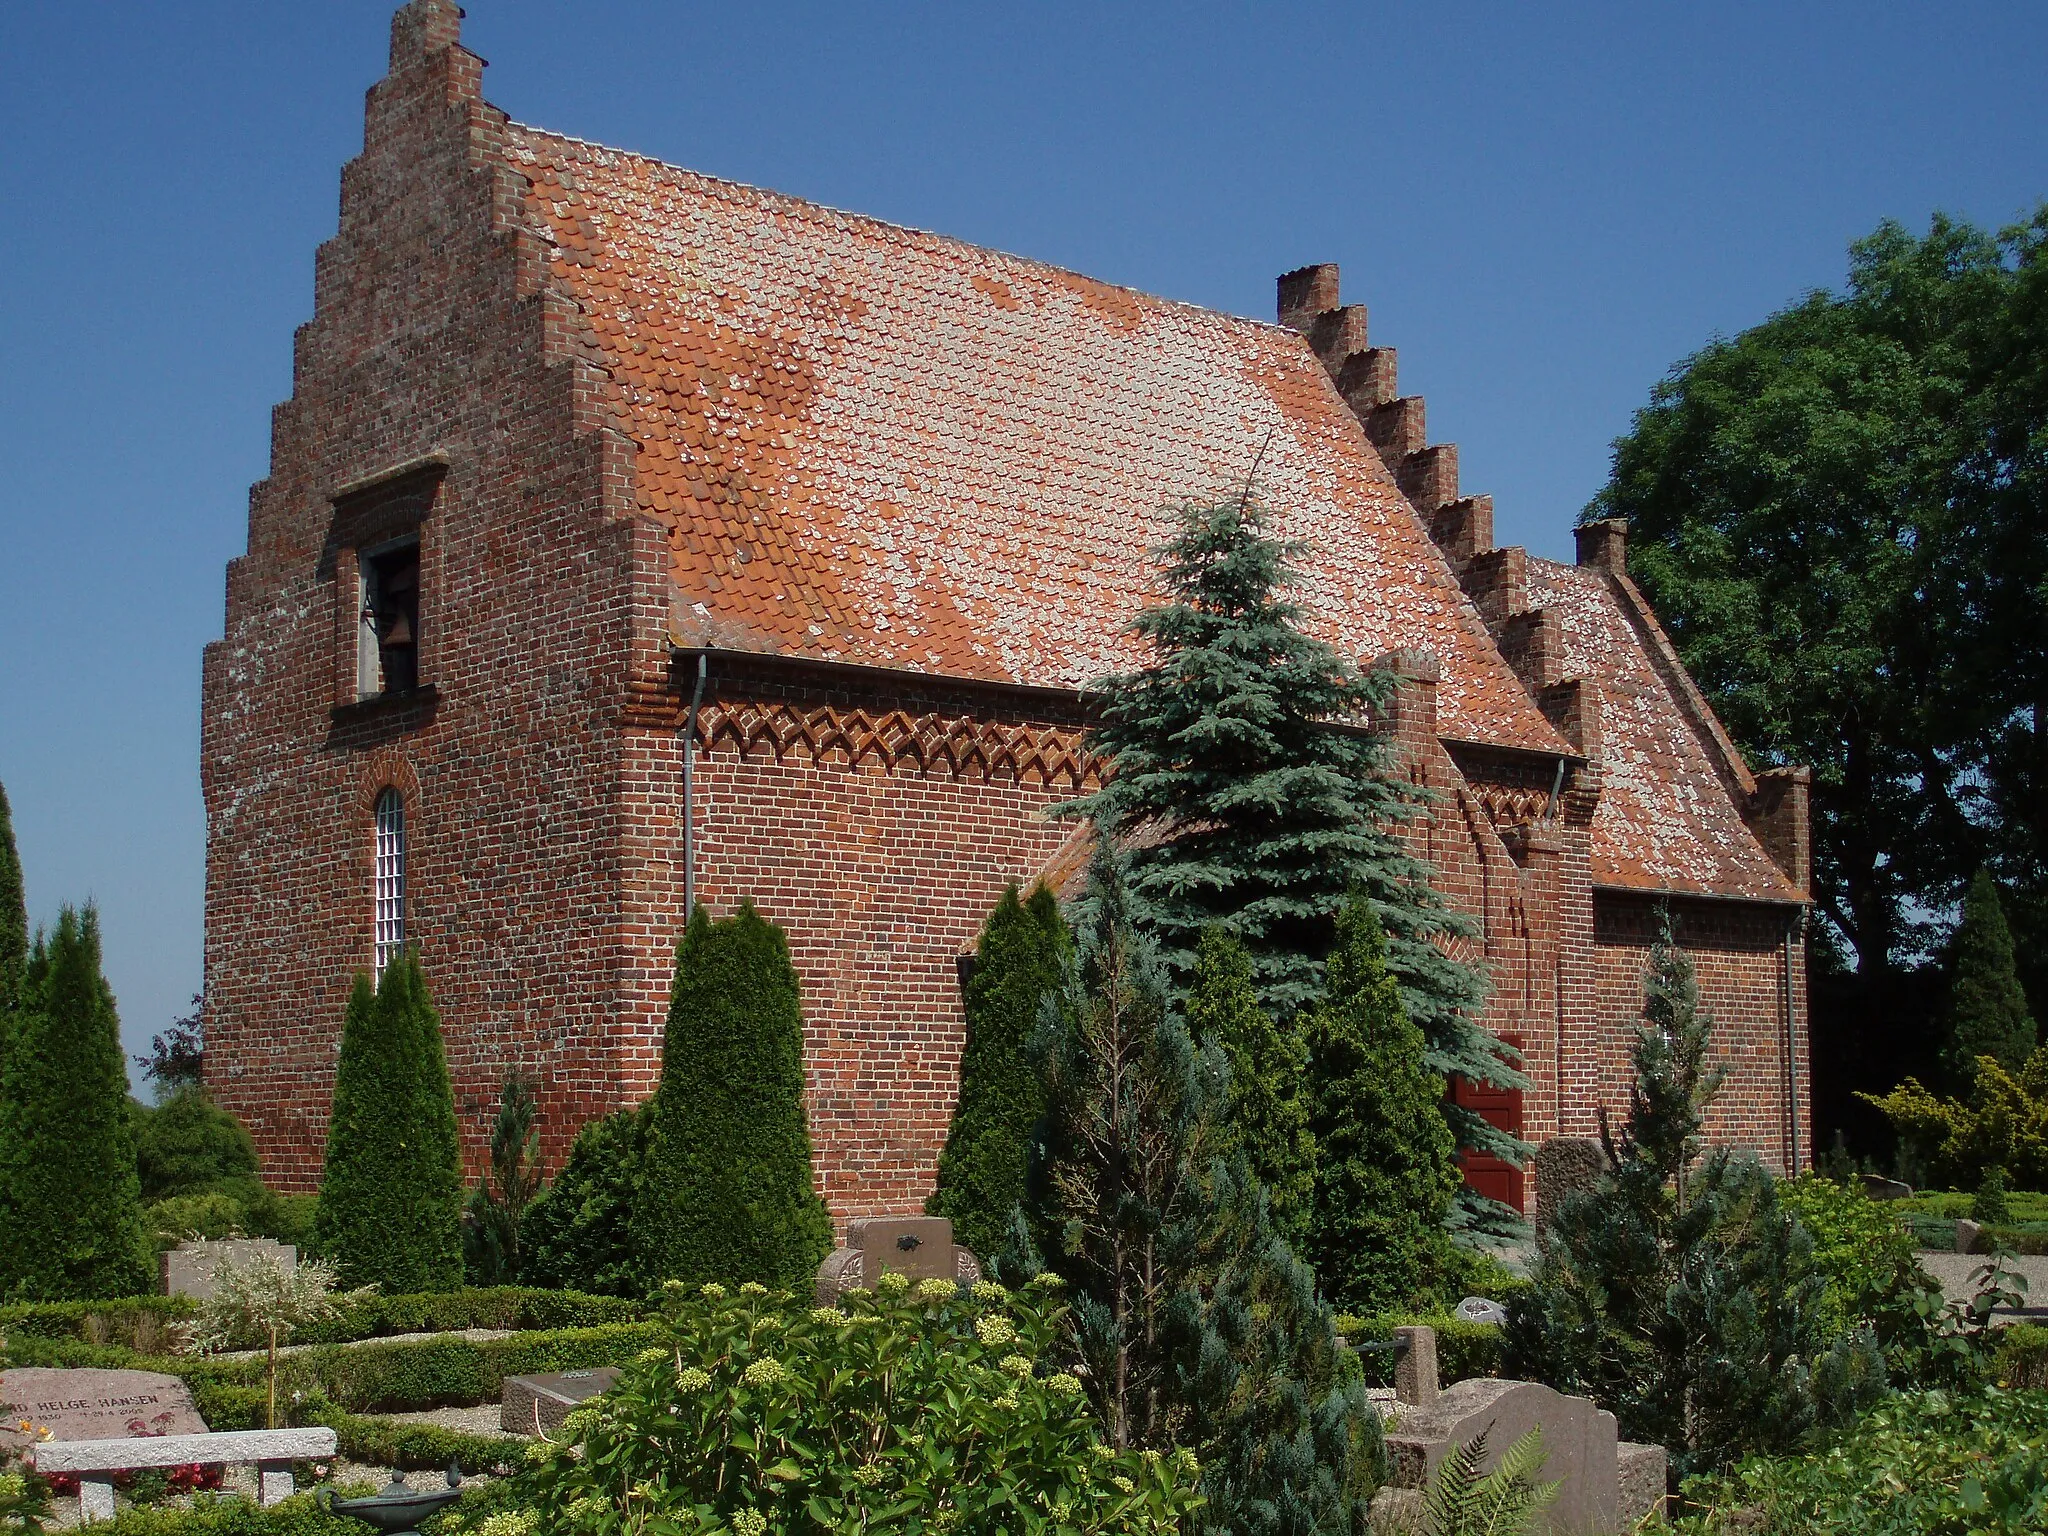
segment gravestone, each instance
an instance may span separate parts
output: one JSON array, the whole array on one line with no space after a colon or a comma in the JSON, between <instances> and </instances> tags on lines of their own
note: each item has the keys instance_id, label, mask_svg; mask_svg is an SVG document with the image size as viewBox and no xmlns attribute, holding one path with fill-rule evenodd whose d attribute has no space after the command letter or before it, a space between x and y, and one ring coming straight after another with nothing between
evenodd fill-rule
<instances>
[{"instance_id":1,"label":"gravestone","mask_svg":"<svg viewBox=\"0 0 2048 1536\"><path fill-rule=\"evenodd\" d=\"M1454 1313L1460 1320L1470 1323L1504 1325L1508 1319L1507 1309L1500 1303L1491 1299L1474 1296L1462 1298Z\"/></svg>"},{"instance_id":2,"label":"gravestone","mask_svg":"<svg viewBox=\"0 0 2048 1536\"><path fill-rule=\"evenodd\" d=\"M1538 1518L1535 1529L1571 1536L1620 1530L1619 1444L1615 1418L1586 1399L1566 1396L1538 1383L1474 1378L1446 1387L1430 1406L1403 1408L1385 1433L1393 1484L1410 1489L1427 1489L1446 1454L1485 1433L1488 1442L1481 1472L1491 1470L1508 1449L1532 1429L1540 1429L1546 1458L1538 1480L1559 1483L1555 1499Z\"/></svg>"},{"instance_id":3,"label":"gravestone","mask_svg":"<svg viewBox=\"0 0 2048 1536\"><path fill-rule=\"evenodd\" d=\"M223 1261L241 1265L257 1257L270 1257L288 1274L296 1268L296 1247L265 1238L231 1238L218 1240L189 1240L160 1255L160 1289L164 1295L185 1295L202 1301L212 1298L214 1272Z\"/></svg>"},{"instance_id":4,"label":"gravestone","mask_svg":"<svg viewBox=\"0 0 2048 1536\"><path fill-rule=\"evenodd\" d=\"M900 1272L913 1282L933 1278L952 1280L966 1287L982 1277L979 1263L969 1250L954 1245L950 1220L930 1217L873 1217L850 1221L845 1245L827 1256L817 1273L816 1292L819 1305L831 1305L845 1291L872 1287L884 1272Z\"/></svg>"},{"instance_id":5,"label":"gravestone","mask_svg":"<svg viewBox=\"0 0 2048 1536\"><path fill-rule=\"evenodd\" d=\"M0 1372L0 1442L17 1449L41 1437L20 1431L18 1424L24 1419L59 1442L207 1433L188 1386L177 1377L144 1371L82 1369L16 1368Z\"/></svg>"},{"instance_id":6,"label":"gravestone","mask_svg":"<svg viewBox=\"0 0 2048 1536\"><path fill-rule=\"evenodd\" d=\"M542 1375L505 1377L502 1386L500 1426L503 1432L530 1435L560 1428L571 1410L609 1390L619 1374L618 1367L602 1367Z\"/></svg>"}]
</instances>

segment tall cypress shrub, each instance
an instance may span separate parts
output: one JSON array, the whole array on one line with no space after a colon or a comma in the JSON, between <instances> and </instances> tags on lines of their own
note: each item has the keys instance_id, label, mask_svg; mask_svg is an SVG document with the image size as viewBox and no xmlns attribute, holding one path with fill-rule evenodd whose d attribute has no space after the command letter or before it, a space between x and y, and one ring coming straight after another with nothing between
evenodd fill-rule
<instances>
[{"instance_id":1,"label":"tall cypress shrub","mask_svg":"<svg viewBox=\"0 0 2048 1536\"><path fill-rule=\"evenodd\" d=\"M29 938L23 874L11 820L11 810L4 786L0 784L0 1052L4 1052L6 1018L18 1002L29 952Z\"/></svg>"},{"instance_id":2,"label":"tall cypress shrub","mask_svg":"<svg viewBox=\"0 0 2048 1536\"><path fill-rule=\"evenodd\" d=\"M1059 1009L1049 1014L1032 1053L1049 1078L1045 1133L1034 1156L1021 1267L1045 1263L1072 1288L1072 1333L1107 1440L1120 1448L1193 1449L1203 1464L1201 1532L1286 1532L1301 1536L1348 1536L1364 1529L1370 1497L1384 1470L1379 1425L1353 1358L1338 1345L1332 1313L1306 1267L1273 1228L1265 1191L1250 1174L1226 1124L1229 1068L1218 1045L1197 1046L1174 1009L1165 970L1134 918L1117 856L1105 847L1097 854Z\"/></svg>"},{"instance_id":3,"label":"tall cypress shrub","mask_svg":"<svg viewBox=\"0 0 2048 1536\"><path fill-rule=\"evenodd\" d=\"M1434 871L1402 838L1399 825L1427 809L1388 738L1354 728L1389 703L1396 681L1388 674L1365 676L1333 647L1303 631L1303 610L1283 595L1307 546L1275 537L1254 493L1184 511L1165 549L1167 602L1142 612L1132 629L1153 653L1142 671L1097 682L1101 716L1089 740L1112 767L1101 790L1058 807L1059 814L1090 817L1106 835L1127 841L1137 918L1155 937L1178 988L1191 979L1201 932L1220 922L1244 943L1263 1007L1287 1021L1318 998L1337 913L1355 888L1367 894L1388 933L1388 960L1411 1018L1425 1033L1434 1070L1502 1088L1526 1088L1506 1046L1475 1021L1485 994L1482 974L1448 955L1442 940L1477 930L1433 888ZM1523 1144L1447 1098L1440 1109L1460 1145L1519 1162ZM1461 1195L1461 1224L1512 1226L1514 1214L1467 1191Z\"/></svg>"},{"instance_id":4,"label":"tall cypress shrub","mask_svg":"<svg viewBox=\"0 0 2048 1536\"><path fill-rule=\"evenodd\" d=\"M679 949L646 1173L635 1214L635 1247L653 1277L693 1283L734 1280L805 1290L830 1246L830 1218L813 1185L811 1144L805 1112L802 1024L798 982L782 930L759 915L748 901L732 916L714 923L701 906L693 913Z\"/></svg>"},{"instance_id":5,"label":"tall cypress shrub","mask_svg":"<svg viewBox=\"0 0 2048 1536\"><path fill-rule=\"evenodd\" d=\"M1184 1007L1187 1026L1198 1047L1213 1046L1222 1053L1231 1075L1225 1122L1251 1173L1267 1190L1275 1231L1299 1249L1307 1236L1313 1193L1314 1142L1310 1131L1307 1086L1308 1050L1298 1018L1278 1022L1259 1004L1249 957L1238 940L1218 926L1201 935Z\"/></svg>"},{"instance_id":6,"label":"tall cypress shrub","mask_svg":"<svg viewBox=\"0 0 2048 1536\"><path fill-rule=\"evenodd\" d=\"M114 999L102 973L101 940L96 912L89 906L82 912L65 907L53 932L38 938L23 968L1 1073L0 1113L0 1291L38 1300L109 1298L136 1294L152 1288L140 1212L140 1186L128 1112L126 1068Z\"/></svg>"},{"instance_id":7,"label":"tall cypress shrub","mask_svg":"<svg viewBox=\"0 0 2048 1536\"><path fill-rule=\"evenodd\" d=\"M952 1220L955 1240L988 1262L996 1260L1008 1235L1013 1211L1023 1197L1029 1143L1044 1108L1044 1081L1028 1061L1027 1049L1045 1000L1057 992L1070 939L1055 896L1041 885L1025 900L1012 883L985 922L965 997L966 1039L960 1074L960 1091L926 1213Z\"/></svg>"},{"instance_id":8,"label":"tall cypress shrub","mask_svg":"<svg viewBox=\"0 0 2048 1536\"><path fill-rule=\"evenodd\" d=\"M451 1291L464 1283L461 1230L462 1172L452 1093L440 1026L417 956L408 948L390 962L374 992L367 974L357 973L343 1031L316 1223L316 1243L349 1287L375 1283L392 1293Z\"/></svg>"},{"instance_id":9,"label":"tall cypress shrub","mask_svg":"<svg viewBox=\"0 0 2048 1536\"><path fill-rule=\"evenodd\" d=\"M1384 933L1366 900L1357 897L1340 912L1326 995L1308 1017L1311 1126L1316 1152L1309 1258L1327 1296L1344 1311L1363 1313L1407 1305L1443 1273L1450 1257L1445 1220L1462 1181L1450 1133L1439 1111L1445 1080L1428 1068L1424 1038L1406 1016L1398 985L1387 967Z\"/></svg>"},{"instance_id":10,"label":"tall cypress shrub","mask_svg":"<svg viewBox=\"0 0 2048 1536\"><path fill-rule=\"evenodd\" d=\"M634 1248L633 1222L637 1191L646 1166L654 1104L651 1100L585 1124L579 1131L562 1170L529 1207L522 1225L522 1282L538 1286L608 1295L642 1296L653 1282Z\"/></svg>"},{"instance_id":11,"label":"tall cypress shrub","mask_svg":"<svg viewBox=\"0 0 2048 1536\"><path fill-rule=\"evenodd\" d=\"M1976 1076L1978 1056L1990 1056L2012 1073L2022 1070L2037 1045L2037 1030L2017 973L2013 940L2002 907L1998 885L1987 869L1979 868L1967 891L1954 941L1944 1065L1956 1086L1966 1089Z\"/></svg>"}]
</instances>

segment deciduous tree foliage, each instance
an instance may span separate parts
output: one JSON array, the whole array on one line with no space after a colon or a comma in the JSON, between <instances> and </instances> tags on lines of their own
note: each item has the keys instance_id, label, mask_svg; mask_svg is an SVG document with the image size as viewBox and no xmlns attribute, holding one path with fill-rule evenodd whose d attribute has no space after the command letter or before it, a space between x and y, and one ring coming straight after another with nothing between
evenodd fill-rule
<instances>
[{"instance_id":1,"label":"deciduous tree foliage","mask_svg":"<svg viewBox=\"0 0 2048 1536\"><path fill-rule=\"evenodd\" d=\"M1165 550L1167 603L1146 610L1132 626L1153 652L1144 670L1098 682L1101 714L1090 740L1114 770L1100 791L1060 806L1060 814L1090 817L1106 835L1127 842L1134 909L1180 989L1192 978L1201 933L1219 924L1244 944L1262 1006L1287 1021L1319 996L1337 912L1353 889L1363 893L1388 935L1389 966L1402 985L1404 1005L1428 1041L1432 1069L1505 1088L1526 1087L1501 1041L1474 1022L1485 991L1480 974L1448 956L1439 941L1473 928L1434 891L1430 865L1408 852L1397 827L1426 809L1396 767L1392 743L1361 728L1395 685L1389 676L1365 676L1327 645L1303 632L1301 608L1281 596L1307 546L1275 537L1261 502L1251 492L1214 505L1186 507ZM1461 1105L1442 1106L1458 1144L1520 1161L1522 1146ZM1507 1214L1473 1197L1463 1210L1474 1221Z\"/></svg>"},{"instance_id":2,"label":"deciduous tree foliage","mask_svg":"<svg viewBox=\"0 0 2048 1536\"><path fill-rule=\"evenodd\" d=\"M651 1277L686 1281L756 1281L774 1288L806 1288L830 1246L831 1221L813 1185L811 1144L803 1100L803 1042L798 983L783 932L744 902L735 914L714 923L701 905L692 915L679 949L645 1177L636 1194L635 1246Z\"/></svg>"},{"instance_id":3,"label":"deciduous tree foliage","mask_svg":"<svg viewBox=\"0 0 2048 1536\"><path fill-rule=\"evenodd\" d=\"M1997 237L1940 217L1922 239L1889 222L1852 248L1847 291L1815 294L1735 337L1714 342L1676 367L1616 446L1612 478L1586 515L1629 520L1632 566L1693 672L1753 764L1808 763L1814 768L1815 897L1833 932L1866 975L1922 958L1939 942L1939 915L1986 860L2017 895L2015 910L2036 954L2048 939L2048 567L2048 219L2048 210ZM2037 1013L2048 971L2032 970Z\"/></svg>"},{"instance_id":4,"label":"deciduous tree foliage","mask_svg":"<svg viewBox=\"0 0 2048 1536\"><path fill-rule=\"evenodd\" d=\"M1445 1220L1462 1181L1452 1140L1439 1110L1445 1081L1426 1067L1424 1039L1403 1011L1399 989L1386 965L1384 936L1368 905L1359 899L1340 912L1326 995L1308 1015L1309 1082L1315 1152L1313 1213L1307 1253L1326 1296L1345 1313L1364 1314L1407 1306L1444 1275L1450 1256Z\"/></svg>"},{"instance_id":5,"label":"deciduous tree foliage","mask_svg":"<svg viewBox=\"0 0 2048 1536\"><path fill-rule=\"evenodd\" d=\"M2003 912L1998 888L1988 869L1979 869L1966 894L1953 946L1947 1040L1944 1062L1952 1082L1966 1089L1975 1076L1979 1058L1990 1056L2010 1072L2024 1069L2038 1042L2038 1033L2016 971L2012 937Z\"/></svg>"},{"instance_id":6,"label":"deciduous tree foliage","mask_svg":"<svg viewBox=\"0 0 2048 1536\"><path fill-rule=\"evenodd\" d=\"M1048 1073L1047 1129L1031 1174L1025 1269L1042 1259L1072 1288L1072 1331L1106 1438L1117 1448L1193 1447L1203 1463L1204 1532L1350 1533L1363 1529L1367 1502L1383 1471L1379 1426L1353 1359L1341 1348L1312 1274L1273 1229L1267 1199L1225 1126L1229 1068L1217 1044L1197 1046L1174 1011L1166 970L1141 930L1114 850L1098 849L1065 984L1065 1008L1051 1011L1033 1052Z\"/></svg>"},{"instance_id":7,"label":"deciduous tree foliage","mask_svg":"<svg viewBox=\"0 0 2048 1536\"><path fill-rule=\"evenodd\" d=\"M1023 1196L1029 1144L1044 1107L1044 1083L1026 1053L1045 1000L1057 993L1070 940L1055 896L1041 885L1024 900L1013 883L984 924L965 998L967 1034L961 1067L959 1095L927 1212L953 1221L955 1241L990 1263L1000 1258L1015 1208Z\"/></svg>"},{"instance_id":8,"label":"deciduous tree foliage","mask_svg":"<svg viewBox=\"0 0 2048 1536\"><path fill-rule=\"evenodd\" d=\"M1292 1245L1301 1248L1308 1234L1316 1149L1309 1127L1308 1052L1300 1016L1278 1022L1259 1005L1249 959L1240 943L1218 926L1202 934L1184 1006L1186 1023L1197 1046L1220 1049L1231 1074L1225 1127L1245 1159L1250 1175L1267 1189L1275 1229Z\"/></svg>"},{"instance_id":9,"label":"deciduous tree foliage","mask_svg":"<svg viewBox=\"0 0 2048 1536\"><path fill-rule=\"evenodd\" d=\"M135 1295L152 1288L140 1212L140 1187L128 1116L126 1072L114 999L102 973L100 932L95 911L64 908L52 932L38 937L24 965L0 1074L0 1291L39 1301Z\"/></svg>"},{"instance_id":10,"label":"deciduous tree foliage","mask_svg":"<svg viewBox=\"0 0 2048 1536\"><path fill-rule=\"evenodd\" d=\"M1595 1400L1618 1416L1623 1437L1665 1445L1682 1475L1722 1467L1748 1453L1790 1451L1812 1429L1843 1423L1885 1390L1883 1356L1870 1332L1832 1333L1825 1304L1826 1280L1812 1262L1812 1240L1779 1199L1774 1181L1755 1159L1717 1149L1701 1159L1703 1116L1724 1075L1707 1063L1712 1020L1699 1009L1691 962L1671 939L1667 919L1646 978L1645 1024L1636 1031L1628 1120L1617 1137L1601 1115L1608 1169L1594 1187L1569 1194L1551 1217L1532 1290L1511 1302L1506 1339L1507 1370Z\"/></svg>"},{"instance_id":11,"label":"deciduous tree foliage","mask_svg":"<svg viewBox=\"0 0 2048 1536\"><path fill-rule=\"evenodd\" d=\"M449 1291L463 1284L461 1236L462 1174L453 1100L440 1023L416 954L407 948L390 961L374 991L368 974L357 973L344 1024L316 1224L317 1245L348 1286L378 1285L390 1293Z\"/></svg>"}]
</instances>

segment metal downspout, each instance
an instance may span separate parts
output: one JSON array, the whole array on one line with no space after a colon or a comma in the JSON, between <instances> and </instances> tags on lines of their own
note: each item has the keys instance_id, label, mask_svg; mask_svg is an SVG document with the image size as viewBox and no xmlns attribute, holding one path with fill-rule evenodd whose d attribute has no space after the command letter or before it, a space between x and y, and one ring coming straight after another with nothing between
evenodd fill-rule
<instances>
[{"instance_id":1,"label":"metal downspout","mask_svg":"<svg viewBox=\"0 0 2048 1536\"><path fill-rule=\"evenodd\" d=\"M1786 1107L1788 1138L1786 1163L1788 1174L1795 1178L1799 1172L1798 1137L1798 1068L1793 978L1795 940L1804 926L1805 910L1802 906L1787 927L1783 951L1782 986L1786 1071Z\"/></svg>"},{"instance_id":2,"label":"metal downspout","mask_svg":"<svg viewBox=\"0 0 2048 1536\"><path fill-rule=\"evenodd\" d=\"M697 656L696 680L686 720L683 765L685 883L685 924L695 914L696 897L693 774L694 752L698 715L707 674L707 656L701 652Z\"/></svg>"}]
</instances>

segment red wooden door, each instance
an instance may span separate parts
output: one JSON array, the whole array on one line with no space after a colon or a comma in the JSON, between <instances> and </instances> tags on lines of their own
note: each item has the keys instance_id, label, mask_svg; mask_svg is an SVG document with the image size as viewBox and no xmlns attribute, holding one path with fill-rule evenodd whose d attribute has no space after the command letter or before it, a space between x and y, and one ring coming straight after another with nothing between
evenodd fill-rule
<instances>
[{"instance_id":1,"label":"red wooden door","mask_svg":"<svg viewBox=\"0 0 2048 1536\"><path fill-rule=\"evenodd\" d=\"M1463 1153L1460 1159L1466 1183L1478 1192L1503 1203L1520 1212L1526 1212L1525 1172L1487 1153ZM1475 1111L1496 1128L1518 1137L1522 1131L1522 1091L1502 1089L1452 1078L1452 1101ZM1522 1047L1521 1037L1505 1033L1502 1040L1518 1050Z\"/></svg>"}]
</instances>

